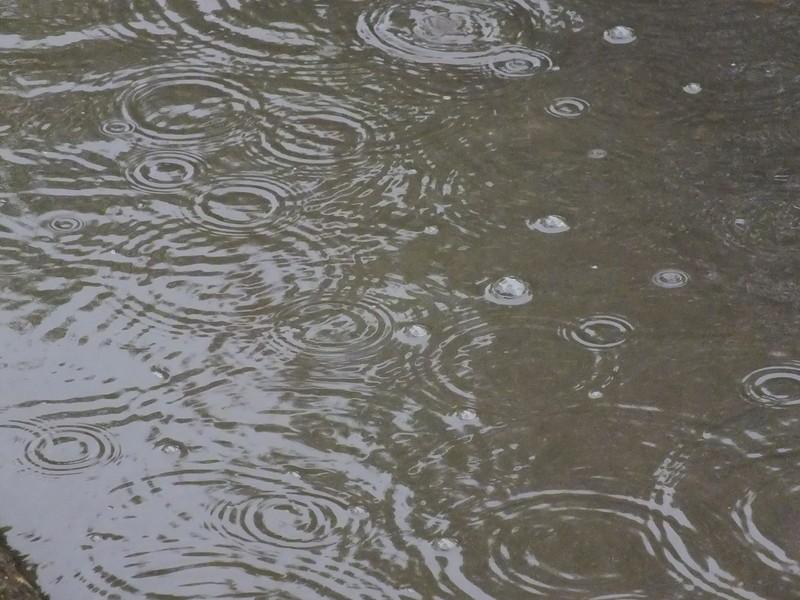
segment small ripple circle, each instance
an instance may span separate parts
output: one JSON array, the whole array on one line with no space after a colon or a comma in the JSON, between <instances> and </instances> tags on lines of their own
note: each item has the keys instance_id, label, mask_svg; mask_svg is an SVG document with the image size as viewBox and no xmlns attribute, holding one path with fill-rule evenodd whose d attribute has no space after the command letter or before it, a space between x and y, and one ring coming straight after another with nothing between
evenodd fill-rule
<instances>
[{"instance_id":1,"label":"small ripple circle","mask_svg":"<svg viewBox=\"0 0 800 600\"><path fill-rule=\"evenodd\" d=\"M114 462L121 456L121 450L117 440L105 430L95 426L85 424L61 425L47 425L39 422L13 424L26 432L30 438L24 448L24 459L19 459L25 467L47 476L63 476L80 474L97 466Z\"/></svg>"},{"instance_id":2,"label":"small ripple circle","mask_svg":"<svg viewBox=\"0 0 800 600\"><path fill-rule=\"evenodd\" d=\"M150 153L141 157L130 165L126 172L127 179L134 187L143 191L162 193L172 193L189 185L204 169L203 159L197 155L186 152L165 150Z\"/></svg>"},{"instance_id":3,"label":"small ripple circle","mask_svg":"<svg viewBox=\"0 0 800 600\"><path fill-rule=\"evenodd\" d=\"M546 109L546 113L556 118L569 119L574 119L580 117L590 110L590 103L582 99L575 97L561 97L553 100Z\"/></svg>"},{"instance_id":4,"label":"small ripple circle","mask_svg":"<svg viewBox=\"0 0 800 600\"><path fill-rule=\"evenodd\" d=\"M687 285L690 279L689 274L679 269L665 269L657 271L652 277L651 280L656 286L667 289L681 288Z\"/></svg>"},{"instance_id":5,"label":"small ripple circle","mask_svg":"<svg viewBox=\"0 0 800 600\"><path fill-rule=\"evenodd\" d=\"M774 408L786 408L800 405L800 361L791 361L786 363L765 367L749 373L742 381L742 387L744 398L748 401L758 405Z\"/></svg>"},{"instance_id":6,"label":"small ripple circle","mask_svg":"<svg viewBox=\"0 0 800 600\"><path fill-rule=\"evenodd\" d=\"M576 324L562 329L562 336L572 340L585 347L594 350L603 350L617 347L625 343L634 330L634 326L625 318L617 315L594 315L577 320Z\"/></svg>"}]
</instances>

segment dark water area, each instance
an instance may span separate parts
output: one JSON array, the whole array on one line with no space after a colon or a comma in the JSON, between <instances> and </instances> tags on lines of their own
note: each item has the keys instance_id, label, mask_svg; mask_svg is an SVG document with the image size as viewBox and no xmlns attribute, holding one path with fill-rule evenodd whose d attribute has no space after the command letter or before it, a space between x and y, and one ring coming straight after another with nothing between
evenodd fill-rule
<instances>
[{"instance_id":1,"label":"dark water area","mask_svg":"<svg viewBox=\"0 0 800 600\"><path fill-rule=\"evenodd\" d=\"M0 0L0 522L11 544L37 566L38 581L52 599L339 599L776 600L800 597L800 7L794 0L629 1L543 0Z\"/></svg>"}]
</instances>

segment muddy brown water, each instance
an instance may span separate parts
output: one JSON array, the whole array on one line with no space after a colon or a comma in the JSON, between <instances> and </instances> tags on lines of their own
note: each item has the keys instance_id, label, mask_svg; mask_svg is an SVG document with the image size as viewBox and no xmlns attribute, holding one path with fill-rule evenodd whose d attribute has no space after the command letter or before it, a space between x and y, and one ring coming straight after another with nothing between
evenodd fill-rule
<instances>
[{"instance_id":1,"label":"muddy brown water","mask_svg":"<svg viewBox=\"0 0 800 600\"><path fill-rule=\"evenodd\" d=\"M800 104L799 5L792 0L743 1L316 0L0 0L0 519L10 543L38 567L38 581L53 600L250 598L255 599L800 599L800 282Z\"/></svg>"}]
</instances>

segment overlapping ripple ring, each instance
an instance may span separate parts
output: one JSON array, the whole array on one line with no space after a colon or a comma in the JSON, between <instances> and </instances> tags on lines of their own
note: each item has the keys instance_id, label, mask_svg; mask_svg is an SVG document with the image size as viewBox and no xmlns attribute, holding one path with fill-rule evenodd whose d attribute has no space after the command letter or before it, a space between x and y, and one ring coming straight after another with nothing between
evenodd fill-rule
<instances>
[{"instance_id":1,"label":"overlapping ripple ring","mask_svg":"<svg viewBox=\"0 0 800 600\"><path fill-rule=\"evenodd\" d=\"M784 408L800 406L800 361L792 361L787 363L760 368L748 374L742 381L742 393L745 400L758 405L774 408Z\"/></svg>"},{"instance_id":2,"label":"overlapping ripple ring","mask_svg":"<svg viewBox=\"0 0 800 600\"><path fill-rule=\"evenodd\" d=\"M634 326L625 317L611 314L600 314L579 319L575 324L561 329L561 335L567 339L570 339L591 350L605 350L617 347L625 343L634 330Z\"/></svg>"},{"instance_id":3,"label":"overlapping ripple ring","mask_svg":"<svg viewBox=\"0 0 800 600\"><path fill-rule=\"evenodd\" d=\"M658 468L652 498L659 506L649 527L665 541L664 555L675 575L693 587L717 597L741 600L787 597L797 590L800 583L800 549L795 531L790 525L799 518L800 466L798 459L798 418L779 413L754 409L722 427L708 431L695 443L679 447L669 454ZM686 526L676 530L676 518Z\"/></svg>"},{"instance_id":4,"label":"overlapping ripple ring","mask_svg":"<svg viewBox=\"0 0 800 600\"><path fill-rule=\"evenodd\" d=\"M296 191L277 179L270 178L258 173L243 173L218 178L209 184L198 188L191 208L187 213L188 219L196 225L211 232L227 235L246 235L251 233L267 231L274 232L282 229L296 220L299 215L300 205Z\"/></svg>"},{"instance_id":5,"label":"overlapping ripple ring","mask_svg":"<svg viewBox=\"0 0 800 600\"><path fill-rule=\"evenodd\" d=\"M394 319L389 310L377 299L365 294L354 302L346 297L339 298L331 293L322 294L306 293L282 305L272 316L268 345L281 356L311 356L324 362L351 364L356 360L363 360L380 352L393 339Z\"/></svg>"},{"instance_id":6,"label":"overlapping ripple ring","mask_svg":"<svg viewBox=\"0 0 800 600\"><path fill-rule=\"evenodd\" d=\"M186 187L194 181L205 169L205 163L202 157L193 153L174 150L162 150L145 154L134 159L125 172L126 177L133 187L143 191L159 193L171 193Z\"/></svg>"},{"instance_id":7,"label":"overlapping ripple ring","mask_svg":"<svg viewBox=\"0 0 800 600\"><path fill-rule=\"evenodd\" d=\"M503 77L526 77L552 68L552 60L545 51L526 47L521 42L530 38L532 32L543 26L531 3L513 0L491 3L480 0L430 0L426 2L394 4L361 14L356 30L364 42L390 55L412 63L443 65L472 68L487 67L494 73Z\"/></svg>"},{"instance_id":8,"label":"overlapping ripple ring","mask_svg":"<svg viewBox=\"0 0 800 600\"><path fill-rule=\"evenodd\" d=\"M189 144L194 147L207 146L219 147L246 136L253 125L252 114L260 109L260 104L244 84L201 69L181 68L176 67L168 71L143 72L140 79L123 91L119 98L120 110L124 121L133 124L136 133L147 142L154 144Z\"/></svg>"},{"instance_id":9,"label":"overlapping ripple ring","mask_svg":"<svg viewBox=\"0 0 800 600\"><path fill-rule=\"evenodd\" d=\"M250 149L259 153L253 159L257 161L270 160L292 168L303 167L315 171L348 165L365 163L367 159L365 149L376 141L376 133L380 127L375 118L367 109L321 95L276 100L259 126L260 144Z\"/></svg>"},{"instance_id":10,"label":"overlapping ripple ring","mask_svg":"<svg viewBox=\"0 0 800 600\"><path fill-rule=\"evenodd\" d=\"M517 495L502 503L495 502L481 508L471 528L482 537L475 542L488 544L487 564L481 566L487 571L479 584L494 597L517 597L521 594L535 596L559 598L620 598L629 599L650 597L645 591L651 583L652 561L657 560L657 552L652 551L661 543L647 527L654 506L650 502L633 497L585 490L542 490ZM619 540L619 549L596 543L591 531L596 528L614 529L613 535L598 535L596 539ZM476 582L477 569L471 569L465 574ZM618 589L623 584L629 589Z\"/></svg>"},{"instance_id":11,"label":"overlapping ripple ring","mask_svg":"<svg viewBox=\"0 0 800 600\"><path fill-rule=\"evenodd\" d=\"M8 426L24 431L27 439L22 456L18 460L26 468L46 476L64 476L81 474L97 466L114 462L121 457L121 449L117 440L104 429L89 424L50 424L40 421L13 422Z\"/></svg>"},{"instance_id":12,"label":"overlapping ripple ring","mask_svg":"<svg viewBox=\"0 0 800 600\"><path fill-rule=\"evenodd\" d=\"M229 498L221 501L212 508L209 526L227 537L243 542L262 544L278 548L295 549L315 549L339 543L347 532L357 528L356 514L342 501L334 497L306 490L281 490L267 491L245 489L231 491L232 495L239 495L242 499L234 500Z\"/></svg>"},{"instance_id":13,"label":"overlapping ripple ring","mask_svg":"<svg viewBox=\"0 0 800 600\"><path fill-rule=\"evenodd\" d=\"M600 389L610 384L618 369L614 352L602 353L588 352L585 347L569 343L559 335L560 323L532 318L528 315L517 313L513 315L506 313L498 323L489 322L478 316L466 316L443 330L428 345L433 349L424 356L424 367L431 393L441 401L442 392L446 391L463 401L513 401L514 389L526 388L530 392L525 402L538 401L536 408L563 409L563 404L556 400L565 395L589 388Z\"/></svg>"}]
</instances>

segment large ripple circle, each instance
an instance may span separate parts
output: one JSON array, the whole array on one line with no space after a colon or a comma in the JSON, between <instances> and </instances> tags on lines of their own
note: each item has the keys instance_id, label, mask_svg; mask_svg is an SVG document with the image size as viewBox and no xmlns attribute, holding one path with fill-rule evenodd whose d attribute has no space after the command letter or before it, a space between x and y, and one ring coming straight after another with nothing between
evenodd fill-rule
<instances>
[{"instance_id":1,"label":"large ripple circle","mask_svg":"<svg viewBox=\"0 0 800 600\"><path fill-rule=\"evenodd\" d=\"M243 235L267 231L275 232L295 221L298 215L299 203L293 190L279 180L252 173L218 178L210 184L199 188L188 216L190 221L202 228L212 232L227 235Z\"/></svg>"},{"instance_id":2,"label":"large ripple circle","mask_svg":"<svg viewBox=\"0 0 800 600\"><path fill-rule=\"evenodd\" d=\"M312 172L327 171L345 166L356 167L368 163L368 148L373 147L378 137L377 132L386 130L370 109L320 95L291 98L274 98L269 110L259 124L258 135L261 144L249 149L259 151L253 159L259 162L264 160L293 168L302 167Z\"/></svg>"},{"instance_id":3,"label":"large ripple circle","mask_svg":"<svg viewBox=\"0 0 800 600\"><path fill-rule=\"evenodd\" d=\"M559 335L559 323L534 318L522 313L504 313L494 323L477 316L468 316L441 330L428 344L432 349L425 358L425 367L432 395L441 401L450 395L454 401L466 401L470 406L477 402L518 404L528 409L557 410L564 408L563 400L582 390L602 388L610 384L619 368L613 352L605 354L587 351L585 347L570 343Z\"/></svg>"},{"instance_id":4,"label":"large ripple circle","mask_svg":"<svg viewBox=\"0 0 800 600\"><path fill-rule=\"evenodd\" d=\"M132 123L136 133L150 143L163 144L182 144L219 146L245 136L250 128L251 114L259 109L259 104L247 87L233 80L200 70L176 69L166 72L146 73L123 92L120 99L121 111L125 121Z\"/></svg>"},{"instance_id":5,"label":"large ripple circle","mask_svg":"<svg viewBox=\"0 0 800 600\"><path fill-rule=\"evenodd\" d=\"M776 408L792 407L800 405L800 361L793 361L787 363L765 367L749 373L742 381L742 390L744 398L748 401L758 405Z\"/></svg>"},{"instance_id":6,"label":"large ripple circle","mask_svg":"<svg viewBox=\"0 0 800 600\"><path fill-rule=\"evenodd\" d=\"M392 315L382 303L368 296L363 296L357 299L339 298L333 295L305 294L279 308L273 315L271 328L267 334L269 346L280 355L289 358L300 355L313 357L327 363L351 364L356 360L364 360L381 352L392 341L394 325Z\"/></svg>"},{"instance_id":7,"label":"large ripple circle","mask_svg":"<svg viewBox=\"0 0 800 600\"><path fill-rule=\"evenodd\" d=\"M212 509L212 526L228 537L244 542L261 543L288 549L301 549L318 548L331 545L341 541L342 535L353 526L354 513L344 504L334 498L314 493L287 490L282 492L269 493L253 491L236 500L223 500Z\"/></svg>"},{"instance_id":8,"label":"large ripple circle","mask_svg":"<svg viewBox=\"0 0 800 600\"><path fill-rule=\"evenodd\" d=\"M594 598L648 598L640 593L649 586L655 558L647 547L657 546L658 540L646 527L651 508L648 502L633 497L600 493L588 490L561 490L555 489L520 494L503 503L495 502L482 507L471 528L474 532L474 543L486 548L486 563L469 567L465 574L496 598L537 597L573 599Z\"/></svg>"},{"instance_id":9,"label":"large ripple circle","mask_svg":"<svg viewBox=\"0 0 800 600\"><path fill-rule=\"evenodd\" d=\"M413 63L444 65L469 68L488 67L497 74L506 77L529 76L548 69L553 65L546 52L527 46L537 33L548 26L547 14L540 4L523 0L506 0L495 2L480 0L417 0L410 2L393 2L362 14L356 29L364 42L396 58Z\"/></svg>"},{"instance_id":10,"label":"large ripple circle","mask_svg":"<svg viewBox=\"0 0 800 600\"><path fill-rule=\"evenodd\" d=\"M116 461L122 455L118 441L106 431L98 427L84 424L64 425L49 425L39 422L12 424L26 432L29 439L25 445L23 457L18 460L27 468L47 476L63 476L80 474L100 465Z\"/></svg>"}]
</instances>

